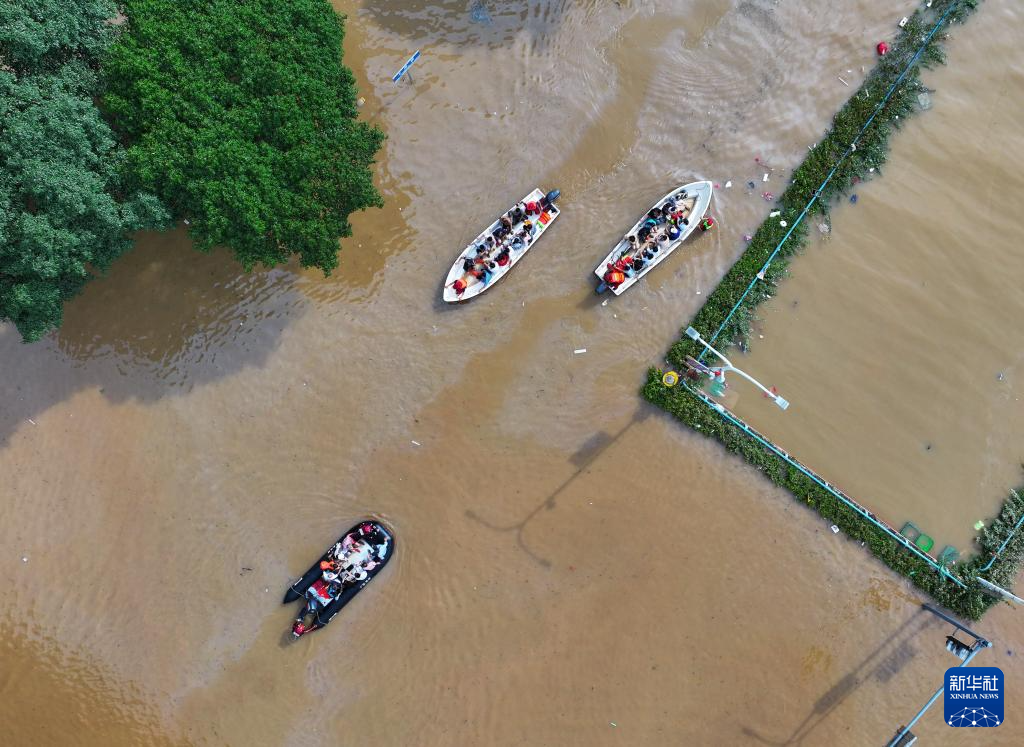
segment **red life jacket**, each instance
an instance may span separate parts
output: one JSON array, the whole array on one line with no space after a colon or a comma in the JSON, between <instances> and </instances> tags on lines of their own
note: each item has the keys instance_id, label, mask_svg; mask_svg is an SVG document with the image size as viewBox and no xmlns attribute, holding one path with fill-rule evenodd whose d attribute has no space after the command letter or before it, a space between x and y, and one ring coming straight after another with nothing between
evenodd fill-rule
<instances>
[{"instance_id":1,"label":"red life jacket","mask_svg":"<svg viewBox=\"0 0 1024 747\"><path fill-rule=\"evenodd\" d=\"M614 270L608 272L605 276L605 282L610 286L614 288L621 284L626 278L625 274L620 271Z\"/></svg>"}]
</instances>

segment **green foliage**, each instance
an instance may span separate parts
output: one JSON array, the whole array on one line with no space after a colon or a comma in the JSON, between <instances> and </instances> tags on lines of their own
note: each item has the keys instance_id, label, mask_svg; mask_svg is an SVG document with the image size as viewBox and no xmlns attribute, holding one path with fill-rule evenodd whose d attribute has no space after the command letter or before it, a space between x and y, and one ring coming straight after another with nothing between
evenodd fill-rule
<instances>
[{"instance_id":1,"label":"green foliage","mask_svg":"<svg viewBox=\"0 0 1024 747\"><path fill-rule=\"evenodd\" d=\"M73 57L92 63L98 59L109 43L111 31L109 21L116 16L117 9L113 0L0 0L0 48L4 66L16 73L54 71L65 64Z\"/></svg>"},{"instance_id":2,"label":"green foliage","mask_svg":"<svg viewBox=\"0 0 1024 747\"><path fill-rule=\"evenodd\" d=\"M707 336L721 328L716 347L745 343L757 306L772 295L775 283L785 274L789 258L806 243L806 221L817 215L826 215L830 204L846 193L855 182L877 172L886 160L889 139L902 120L916 111L917 94L926 91L919 78L919 66L941 63L943 34L941 30L925 46L916 63L902 79L890 99L874 114L887 91L900 77L939 18L952 8L946 24L959 21L978 5L978 0L933 0L931 8L919 7L866 81L834 117L831 130L794 171L790 185L780 199L781 217L764 220L746 249L690 323ZM979 538L981 553L955 565L955 573L967 586L966 590L946 579L901 544L772 451L712 410L683 384L669 389L661 383L662 371L652 368L642 392L646 399L742 457L857 541L864 542L874 555L950 609L977 620L996 600L980 591L973 579L980 575L1005 588L1009 588L1024 557L1024 528L1014 536L988 569L983 571L1024 513L1024 499L1014 491L998 516ZM836 171L807 215L766 269L765 264L787 231L778 222L784 218L791 227L833 167ZM702 349L685 335L671 347L667 357L672 364L682 367L686 356L698 357ZM847 154L850 145L870 117L874 116L852 152ZM744 298L748 285L763 270L764 276Z\"/></svg>"},{"instance_id":3,"label":"green foliage","mask_svg":"<svg viewBox=\"0 0 1024 747\"><path fill-rule=\"evenodd\" d=\"M315 266L327 272L337 266L338 238L350 235L349 213L382 204L369 170L384 135L378 130L356 120L354 77L341 61L343 24L326 0L126 0L125 7L129 25L103 64L108 86L102 103L128 144L128 171L137 184L158 194L177 218L188 218L197 248L207 250L218 244L231 247L244 267L276 265L297 253L303 266Z\"/></svg>"},{"instance_id":4,"label":"green foliage","mask_svg":"<svg viewBox=\"0 0 1024 747\"><path fill-rule=\"evenodd\" d=\"M155 197L144 192L126 191L118 176L123 153L93 102L98 90L94 67L113 30L109 23L115 7L104 0L21 1L0 3L0 253L0 320L13 321L25 341L34 341L61 323L63 303L80 291L96 270L103 270L130 246L129 232L160 225L167 216Z\"/></svg>"}]
</instances>

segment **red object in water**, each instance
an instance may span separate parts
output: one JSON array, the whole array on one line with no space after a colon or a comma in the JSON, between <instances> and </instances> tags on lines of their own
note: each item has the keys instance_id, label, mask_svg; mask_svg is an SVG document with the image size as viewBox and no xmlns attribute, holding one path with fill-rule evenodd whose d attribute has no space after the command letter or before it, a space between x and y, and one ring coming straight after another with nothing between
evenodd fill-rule
<instances>
[{"instance_id":1,"label":"red object in water","mask_svg":"<svg viewBox=\"0 0 1024 747\"><path fill-rule=\"evenodd\" d=\"M889 50L888 44L884 41L879 42L876 48L879 56L884 56Z\"/></svg>"}]
</instances>

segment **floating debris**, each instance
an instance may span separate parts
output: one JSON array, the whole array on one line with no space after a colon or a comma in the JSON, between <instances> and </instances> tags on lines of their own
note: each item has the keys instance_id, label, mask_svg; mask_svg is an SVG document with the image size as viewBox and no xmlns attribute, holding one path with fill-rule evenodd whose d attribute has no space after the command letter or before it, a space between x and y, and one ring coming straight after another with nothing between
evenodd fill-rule
<instances>
[{"instance_id":1,"label":"floating debris","mask_svg":"<svg viewBox=\"0 0 1024 747\"><path fill-rule=\"evenodd\" d=\"M588 350L585 348L574 349L574 354L576 355L585 354Z\"/></svg>"}]
</instances>

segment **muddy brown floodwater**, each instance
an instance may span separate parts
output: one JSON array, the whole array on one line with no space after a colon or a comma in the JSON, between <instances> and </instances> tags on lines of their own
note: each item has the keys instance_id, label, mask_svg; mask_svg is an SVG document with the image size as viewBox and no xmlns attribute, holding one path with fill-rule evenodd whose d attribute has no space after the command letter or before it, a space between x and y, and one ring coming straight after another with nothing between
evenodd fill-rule
<instances>
[{"instance_id":1,"label":"muddy brown floodwater","mask_svg":"<svg viewBox=\"0 0 1024 747\"><path fill-rule=\"evenodd\" d=\"M774 168L774 192L849 92L836 77L855 83L910 1L720 2L338 4L349 17L346 54L367 99L363 111L390 135L378 169L387 208L359 216L332 278L288 268L242 276L226 254L195 255L183 232L140 237L138 249L68 307L65 329L35 346L22 346L11 328L0 329L0 589L0 716L5 744L337 745L880 744L928 698L953 658L941 648L946 628L927 618L911 588L736 459L640 403L642 377L736 256L767 205L742 187L760 174L755 155ZM628 294L603 307L592 293L591 269L636 215L673 184L698 178L734 182L712 206L721 228L690 243ZM327 629L290 644L282 591L345 527L367 514L391 524L399 538L396 561ZM456 253L497 211L536 185L562 188L564 217L510 277L472 304L450 309L439 302L442 279ZM957 62L981 72L995 49L1012 45L1021 15L1008 3L990 0L952 43L982 52ZM1024 638L1002 607L978 626L998 644L976 661L1005 667L1011 693L1022 691ZM1009 697L1006 722L985 744L1019 744L1024 732ZM930 744L951 744L951 732L933 712L918 730ZM419 47L414 83L394 86L389 75Z\"/></svg>"},{"instance_id":2,"label":"muddy brown floodwater","mask_svg":"<svg viewBox=\"0 0 1024 747\"><path fill-rule=\"evenodd\" d=\"M1017 321L1024 304L1024 254L1018 250L1021 222L1017 205L1024 185L1020 162L1006 153L1024 152L1024 47L997 29L1022 21L1018 8L993 2L951 48L950 65L925 76L925 83L936 89L928 115L912 119L895 140L885 178L857 187L858 202L836 210L829 235L811 228L815 240L763 311L748 355L736 363L777 384L793 404L784 417L751 387L735 387L734 408L743 417L899 529L908 520L936 539L935 555L948 543L967 555L974 551L975 521L993 518L1010 489L1024 482L1021 457L1024 453L1024 327Z\"/></svg>"}]
</instances>

